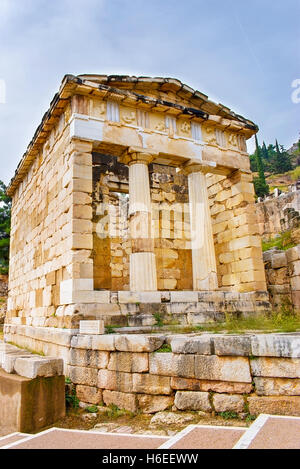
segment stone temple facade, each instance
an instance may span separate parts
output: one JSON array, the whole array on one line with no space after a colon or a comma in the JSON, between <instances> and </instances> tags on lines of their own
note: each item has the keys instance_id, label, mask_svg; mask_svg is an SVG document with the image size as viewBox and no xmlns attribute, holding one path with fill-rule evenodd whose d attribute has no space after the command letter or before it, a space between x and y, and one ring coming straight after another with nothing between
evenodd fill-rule
<instances>
[{"instance_id":1,"label":"stone temple facade","mask_svg":"<svg viewBox=\"0 0 300 469\"><path fill-rule=\"evenodd\" d=\"M8 194L13 198L8 307L6 325L16 333L9 336L14 342L34 327L41 331L76 329L80 319L104 319L106 324L127 325L152 325L155 321L153 313L185 325L221 319L226 312L253 312L268 309L269 305L254 200L254 192L246 143L258 130L254 123L236 114L224 105L211 102L206 96L175 79L94 75L66 75L61 85L24 155L8 188Z\"/></svg>"}]
</instances>

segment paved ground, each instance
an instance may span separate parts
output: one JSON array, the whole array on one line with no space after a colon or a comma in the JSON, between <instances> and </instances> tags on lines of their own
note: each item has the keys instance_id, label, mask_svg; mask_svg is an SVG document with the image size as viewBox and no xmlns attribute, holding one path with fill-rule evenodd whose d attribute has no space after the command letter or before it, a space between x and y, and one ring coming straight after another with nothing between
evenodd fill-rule
<instances>
[{"instance_id":1,"label":"paved ground","mask_svg":"<svg viewBox=\"0 0 300 469\"><path fill-rule=\"evenodd\" d=\"M134 435L123 433L108 433L80 430L71 430L54 428L39 433L35 435L13 434L0 438L0 449L130 449L300 449L300 417L293 417L273 416L261 414L249 428L194 425L190 425L178 434L171 437L144 435Z\"/></svg>"}]
</instances>

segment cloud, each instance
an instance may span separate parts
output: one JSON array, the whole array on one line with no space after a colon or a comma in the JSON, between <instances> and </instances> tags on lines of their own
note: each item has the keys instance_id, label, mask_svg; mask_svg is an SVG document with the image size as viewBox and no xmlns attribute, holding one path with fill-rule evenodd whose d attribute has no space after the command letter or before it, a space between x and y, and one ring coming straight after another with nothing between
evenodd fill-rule
<instances>
[{"instance_id":1,"label":"cloud","mask_svg":"<svg viewBox=\"0 0 300 469\"><path fill-rule=\"evenodd\" d=\"M300 105L292 104L290 83L300 76L298 67L300 37L296 12L300 10L298 0L289 0L289 8L279 2L253 0L251 5L233 0L229 2L198 0L188 0L184 2L177 0L52 0L0 0L0 78L6 82L6 104L0 104L0 137L1 179L8 181L65 74L95 73L147 75L152 76L173 76L209 95L210 99L221 102L258 123L261 129L259 138L269 142L278 137L280 143L287 145L298 137Z\"/></svg>"}]
</instances>

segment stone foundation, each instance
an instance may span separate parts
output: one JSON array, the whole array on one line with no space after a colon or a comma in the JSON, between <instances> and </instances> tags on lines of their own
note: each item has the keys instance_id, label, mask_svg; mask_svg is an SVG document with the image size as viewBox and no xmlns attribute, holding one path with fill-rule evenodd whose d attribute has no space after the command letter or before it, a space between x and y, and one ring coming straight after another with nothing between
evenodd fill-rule
<instances>
[{"instance_id":1,"label":"stone foundation","mask_svg":"<svg viewBox=\"0 0 300 469\"><path fill-rule=\"evenodd\" d=\"M117 292L99 291L96 299L90 293L85 299L78 294L78 302L82 299L82 303L76 303L58 307L52 317L10 317L10 324L40 327L52 327L76 329L80 320L103 319L106 325L123 326L154 326L158 315L165 324L192 325L225 321L226 314L232 314L238 316L260 313L267 313L270 309L269 296L267 292L254 292L242 293L226 291L208 291L204 292L190 291L139 292L121 291Z\"/></svg>"},{"instance_id":2,"label":"stone foundation","mask_svg":"<svg viewBox=\"0 0 300 469\"><path fill-rule=\"evenodd\" d=\"M64 357L66 372L76 387L76 391L80 400L88 404L113 404L133 412L153 413L171 408L183 411L190 410L209 412L234 412L238 414L258 414L262 412L274 414L293 415L300 415L300 334L220 335L207 334L197 335L157 335L129 334L83 335L73 331L49 329L47 334L40 328L6 325L5 330L6 340L13 340L20 345L29 345L46 353L55 351L56 356Z\"/></svg>"}]
</instances>

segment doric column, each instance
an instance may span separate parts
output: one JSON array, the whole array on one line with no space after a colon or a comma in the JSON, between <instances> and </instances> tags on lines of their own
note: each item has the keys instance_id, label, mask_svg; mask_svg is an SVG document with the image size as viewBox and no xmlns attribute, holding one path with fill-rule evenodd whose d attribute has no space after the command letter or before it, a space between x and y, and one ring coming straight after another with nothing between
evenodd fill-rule
<instances>
[{"instance_id":1,"label":"doric column","mask_svg":"<svg viewBox=\"0 0 300 469\"><path fill-rule=\"evenodd\" d=\"M157 286L156 263L154 251L154 240L152 235L151 202L148 165L153 159L153 155L137 149L129 149L125 156L123 156L122 161L129 165L129 217L130 233L132 244L132 252L130 256L130 291L152 291L157 290Z\"/></svg>"},{"instance_id":2,"label":"doric column","mask_svg":"<svg viewBox=\"0 0 300 469\"><path fill-rule=\"evenodd\" d=\"M183 172L188 175L189 197L191 235L192 260L193 268L193 286L194 290L216 290L218 287L216 263L212 227L205 174L209 171L210 168L196 163L192 163L185 165Z\"/></svg>"}]
</instances>

